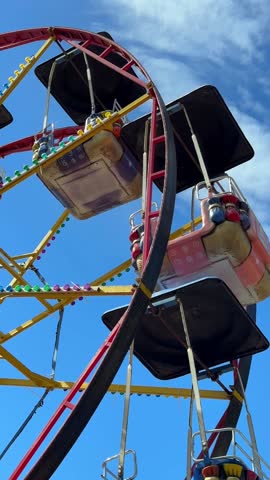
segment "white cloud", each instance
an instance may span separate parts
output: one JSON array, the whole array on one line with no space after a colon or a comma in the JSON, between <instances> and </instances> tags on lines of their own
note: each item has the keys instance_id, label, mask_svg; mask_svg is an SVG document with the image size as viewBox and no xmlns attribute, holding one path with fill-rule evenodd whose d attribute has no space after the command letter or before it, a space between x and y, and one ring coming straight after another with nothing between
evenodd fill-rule
<instances>
[{"instance_id":1,"label":"white cloud","mask_svg":"<svg viewBox=\"0 0 270 480\"><path fill-rule=\"evenodd\" d=\"M241 105L241 108L254 114L262 115L267 115L268 113L267 106L256 99L256 95L254 99L254 97L253 93L248 89L240 84L236 88L237 100L239 105Z\"/></svg>"},{"instance_id":2,"label":"white cloud","mask_svg":"<svg viewBox=\"0 0 270 480\"><path fill-rule=\"evenodd\" d=\"M223 94L222 87L229 93L233 112L242 129L255 150L255 159L234 169L232 173L260 219L268 229L270 218L268 207L270 180L269 158L270 154L270 134L266 125L261 119L265 116L266 108L261 97L270 91L267 71L263 70L265 50L265 40L269 35L270 15L269 0L247 0L243 2L235 0L157 0L114 0L111 4L111 15L106 4L106 11L111 21L109 29L117 41L133 53L144 66L158 87L166 102L185 94L205 83L215 83L215 79L219 80L219 88ZM229 99L224 95L226 103ZM120 15L115 16L116 10ZM100 6L104 5L101 0Z\"/></svg>"},{"instance_id":3,"label":"white cloud","mask_svg":"<svg viewBox=\"0 0 270 480\"><path fill-rule=\"evenodd\" d=\"M165 2L161 0L113 0L112 8L119 11L117 21L123 28L122 32L117 25L117 35L123 39L134 44L141 43L154 50L183 55L187 57L206 58L212 61L221 62L224 57L237 58L238 62L246 62L258 57L263 34L268 27L270 16L270 12L268 0L238 2L234 0L219 1L215 0L169 0Z\"/></svg>"},{"instance_id":4,"label":"white cloud","mask_svg":"<svg viewBox=\"0 0 270 480\"><path fill-rule=\"evenodd\" d=\"M162 57L151 57L145 52L140 52L136 47L132 52L137 59L145 66L147 71L159 90L165 102L167 103L197 88L202 82L199 76L197 76L191 68L183 62L177 61Z\"/></svg>"}]
</instances>

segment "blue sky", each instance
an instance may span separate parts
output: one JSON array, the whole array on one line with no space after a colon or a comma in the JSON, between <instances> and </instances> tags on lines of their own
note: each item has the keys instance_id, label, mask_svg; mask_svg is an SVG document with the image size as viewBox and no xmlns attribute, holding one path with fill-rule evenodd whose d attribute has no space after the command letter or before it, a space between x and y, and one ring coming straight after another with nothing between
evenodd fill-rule
<instances>
[{"instance_id":1,"label":"blue sky","mask_svg":"<svg viewBox=\"0 0 270 480\"><path fill-rule=\"evenodd\" d=\"M169 0L165 3L158 0L117 0L96 2L81 0L76 4L68 0L50 1L40 5L35 1L15 1L2 7L2 32L41 26L63 26L80 28L92 31L108 30L116 41L132 52L149 72L167 102L205 84L216 85L229 105L255 150L255 159L242 167L236 168L233 174L270 235L270 219L268 206L270 173L268 165L270 142L268 119L270 92L269 69L270 63L268 46L270 18L270 7L267 0L248 1L223 0ZM128 215L137 208L137 204L131 204L83 222L72 219L51 248L37 265L49 283L85 282L96 277L129 257L129 235ZM128 447L137 450L140 480L184 477L188 402L183 400L143 397L132 397ZM27 252L33 249L63 209L36 178L32 178L5 195L1 203L2 221L1 246L11 254ZM102 460L119 451L123 404L123 397L108 394L93 419L54 476L55 480L74 478L100 478ZM108 333L100 320L103 312L125 302L125 299L111 299L89 299L66 309L65 314L56 377L60 379L75 380ZM5 102L15 118L13 124L0 132L1 145L41 130L45 104L45 89L32 76ZM32 369L46 375L50 375L50 356L53 346L57 316L53 316L8 343L6 347ZM266 441L270 427L268 405L269 387L267 370L270 358L270 353L266 352L254 358L248 389L248 398L262 455L269 459L269 445ZM36 389L25 390L1 387L0 402L1 422L0 451L5 445L42 394ZM7 478L63 398L63 392L53 392L16 443L0 463L0 478ZM1 305L2 330L6 332L34 315L40 308L35 302L13 299ZM37 47L33 45L1 53L0 83L4 83L25 57L33 53ZM204 405L207 428L213 428L225 406L222 402L206 401ZM136 360L134 371L134 384L160 384ZM258 307L258 324L269 338L269 299ZM2 164L8 174L29 161L29 154L8 157ZM57 127L72 123L53 101L49 121L54 121ZM187 221L185 197L177 202L177 221L181 224ZM2 376L17 376L16 372L1 361ZM174 386L190 386L190 378L186 378L168 383ZM118 383L125 381L124 367L117 376ZM245 417L243 413L240 425L245 430ZM8 276L3 273L2 282L9 282Z\"/></svg>"}]
</instances>

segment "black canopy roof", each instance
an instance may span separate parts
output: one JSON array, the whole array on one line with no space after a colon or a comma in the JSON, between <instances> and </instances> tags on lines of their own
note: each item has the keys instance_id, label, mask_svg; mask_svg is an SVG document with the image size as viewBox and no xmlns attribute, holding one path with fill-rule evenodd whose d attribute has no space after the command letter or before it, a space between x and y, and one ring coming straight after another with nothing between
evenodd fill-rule
<instances>
[{"instance_id":1,"label":"black canopy roof","mask_svg":"<svg viewBox=\"0 0 270 480\"><path fill-rule=\"evenodd\" d=\"M173 289L153 295L152 304L154 308L148 309L142 319L135 338L135 354L138 358L154 376L163 380L179 377L189 373L189 366L186 350L185 339L179 307L176 299L180 298L183 304L191 342L195 354L208 368L245 356L252 355L268 348L269 343L244 309L229 289L219 278L208 278ZM122 307L105 313L101 318L108 328L112 329L124 313L127 307ZM205 369L197 359L196 363L198 371Z\"/></svg>"},{"instance_id":2,"label":"black canopy roof","mask_svg":"<svg viewBox=\"0 0 270 480\"><path fill-rule=\"evenodd\" d=\"M191 132L181 105L185 108L199 143L210 178L218 176L230 169L251 159L254 154L253 149L228 108L219 92L215 87L206 85L178 99L167 105L174 132L177 160L177 193L184 190L204 180L199 165L191 136ZM150 115L146 115L126 125L123 130L123 138L136 154L138 161L142 163L145 122ZM162 170L164 166L164 145L159 143L156 147L156 157L155 170ZM158 123L157 135L162 135L161 122ZM162 181L158 180L157 185L162 189Z\"/></svg>"},{"instance_id":3,"label":"black canopy roof","mask_svg":"<svg viewBox=\"0 0 270 480\"><path fill-rule=\"evenodd\" d=\"M72 48L67 51L69 60L61 54L36 67L35 72L39 80L47 87L51 68L55 60L62 60L57 65L52 79L51 93L73 121L79 125L83 125L86 119L91 114L91 108L84 56L79 50ZM94 59L88 56L87 58L90 68L97 112L107 109L112 110L115 98L119 103L121 107L127 105L146 92L142 87ZM121 68L126 62L118 53L110 53L105 59ZM97 54L102 52L102 47L92 45L87 48ZM100 35L111 38L107 32L101 32ZM126 71L135 74L131 68Z\"/></svg>"}]
</instances>

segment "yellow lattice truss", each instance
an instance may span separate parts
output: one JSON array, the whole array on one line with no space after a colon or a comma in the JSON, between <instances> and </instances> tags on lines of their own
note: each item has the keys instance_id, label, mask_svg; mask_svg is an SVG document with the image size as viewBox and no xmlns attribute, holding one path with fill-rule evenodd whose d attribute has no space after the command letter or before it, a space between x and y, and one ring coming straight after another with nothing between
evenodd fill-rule
<instances>
[{"instance_id":1,"label":"yellow lattice truss","mask_svg":"<svg viewBox=\"0 0 270 480\"><path fill-rule=\"evenodd\" d=\"M24 297L33 297L37 299L43 307L41 312L36 315L32 318L5 333L0 332L0 356L27 378L23 379L0 378L0 385L4 386L39 387L53 389L68 389L72 387L73 382L67 381L56 381L32 371L17 358L4 348L2 344L22 333L50 315L69 305L72 302L81 296L120 295L131 295L134 290L134 286L130 285L124 286L106 286L102 285L113 277L119 274L131 265L131 260L127 260L117 266L99 277L89 282L92 288L88 291L63 291L59 292L51 291L43 291L36 292L32 290L29 292L13 290L17 285L24 286L30 283L25 281L24 276L28 270L32 268L35 261L49 241L57 231L68 216L69 212L66 209L46 234L34 250L34 252L12 256L0 248L0 264L12 277L9 285L12 287L12 291L7 291L1 292L0 303L7 298ZM190 397L190 389L166 388L135 386L131 388L133 394L172 397ZM211 390L202 390L202 396L206 398L227 399L229 398L228 394L219 391ZM186 234L191 228L191 224L187 224L172 234L171 239ZM112 385L109 390L113 393L124 393L124 385ZM202 221L199 217L195 222L196 226ZM87 383L82 385L82 390L86 389ZM23 264L18 263L19 260L24 260ZM53 299L54 303L50 302Z\"/></svg>"}]
</instances>

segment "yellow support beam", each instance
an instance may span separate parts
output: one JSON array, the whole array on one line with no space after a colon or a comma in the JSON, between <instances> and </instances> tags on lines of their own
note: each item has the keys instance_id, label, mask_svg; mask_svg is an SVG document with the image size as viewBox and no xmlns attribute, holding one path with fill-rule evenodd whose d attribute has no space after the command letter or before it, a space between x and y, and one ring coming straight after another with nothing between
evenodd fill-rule
<instances>
[{"instance_id":1,"label":"yellow support beam","mask_svg":"<svg viewBox=\"0 0 270 480\"><path fill-rule=\"evenodd\" d=\"M2 105L8 97L23 79L26 75L45 52L54 41L55 40L53 36L51 36L41 47L34 56L31 57L26 65L24 65L23 69L20 70L18 74L13 80L10 84L8 88L3 94L0 99L0 105Z\"/></svg>"},{"instance_id":2,"label":"yellow support beam","mask_svg":"<svg viewBox=\"0 0 270 480\"><path fill-rule=\"evenodd\" d=\"M68 300L56 303L54 306L47 302L45 298L37 298L47 309L32 319L20 325L6 334L0 332L0 343L3 343L11 338L12 338L40 321L69 303L74 300L70 296ZM2 248L0 251L6 255L9 260L13 258L23 258L28 257L28 258L24 265L20 270L23 275L31 267L36 259L50 239L66 219L70 212L66 209L60 216L52 227L43 238L32 254L16 255L18 256L10 257ZM1 258L0 262L3 266L13 277L10 284L13 287L19 284L22 285L26 285L27 283L20 274L14 271L10 265ZM0 301L2 301L7 296L1 296ZM15 261L13 262L17 265Z\"/></svg>"},{"instance_id":3,"label":"yellow support beam","mask_svg":"<svg viewBox=\"0 0 270 480\"><path fill-rule=\"evenodd\" d=\"M13 279L15 283L19 283L21 285L25 285L28 283L23 279L22 274L21 274L17 272L16 271L12 266L7 263L4 259L0 257L0 263L13 277ZM49 310L51 310L51 304L47 302L45 297L43 298L39 298L39 301ZM4 294L0 296L0 304L9 295ZM7 256L8 259L12 258L10 257L5 253L3 249L0 248L0 253ZM25 273L23 268L19 268L21 269L18 271ZM17 269L18 267L15 261L13 262L16 266Z\"/></svg>"},{"instance_id":4,"label":"yellow support beam","mask_svg":"<svg viewBox=\"0 0 270 480\"><path fill-rule=\"evenodd\" d=\"M40 242L34 251L25 263L23 269L24 274L32 265L44 248L50 239L60 227L63 222L65 221L69 214L69 210L66 209L60 216L51 228L46 234ZM15 286L18 283L15 277L13 279L10 283L11 286Z\"/></svg>"},{"instance_id":5,"label":"yellow support beam","mask_svg":"<svg viewBox=\"0 0 270 480\"><path fill-rule=\"evenodd\" d=\"M2 346L0 344L0 354L2 358L3 358L20 372L33 382L37 386L43 386L44 382L49 386L47 387L52 386L53 382L52 380L33 372L21 362L13 355L9 352Z\"/></svg>"},{"instance_id":6,"label":"yellow support beam","mask_svg":"<svg viewBox=\"0 0 270 480\"><path fill-rule=\"evenodd\" d=\"M23 254L15 255L11 257L14 260L18 260L28 258L32 256L33 256L33 252L29 253L27 253Z\"/></svg>"},{"instance_id":7,"label":"yellow support beam","mask_svg":"<svg viewBox=\"0 0 270 480\"><path fill-rule=\"evenodd\" d=\"M140 106L150 99L150 94L146 93L125 107L111 115L112 116L108 118L88 132L84 133L80 136L78 136L75 140L67 142L67 144L62 148L55 153L48 156L48 158L40 160L37 165L33 166L28 170L23 172L19 177L13 177L11 182L4 183L1 189L1 196L3 194L34 174L38 173L38 172L41 167L45 168L55 162L64 155L65 155L74 149L92 138L92 137L108 127L113 123L119 119L125 116L136 108Z\"/></svg>"},{"instance_id":8,"label":"yellow support beam","mask_svg":"<svg viewBox=\"0 0 270 480\"><path fill-rule=\"evenodd\" d=\"M241 403L242 403L244 399L240 393L234 388L232 392L232 395Z\"/></svg>"},{"instance_id":9,"label":"yellow support beam","mask_svg":"<svg viewBox=\"0 0 270 480\"><path fill-rule=\"evenodd\" d=\"M59 310L64 307L73 300L70 298L67 300L63 300L57 303L51 307L50 311L48 310L43 311L34 317L32 319L28 320L17 327L13 329L7 333L0 332L0 344L1 344L13 338L24 331L33 326L53 313L57 312Z\"/></svg>"},{"instance_id":10,"label":"yellow support beam","mask_svg":"<svg viewBox=\"0 0 270 480\"><path fill-rule=\"evenodd\" d=\"M25 274L28 269L32 266L34 262L47 244L49 240L56 232L60 228L61 224L65 221L69 214L69 210L66 209L60 216L51 228L46 234L40 242L36 248L33 253L28 255L28 258L24 265L21 269L22 274ZM13 278L10 283L10 286L14 287L17 285L24 285L29 284L22 277L17 274L13 273ZM52 305L46 301L45 297L38 298L35 294L35 298L36 298L46 307L49 314L54 311ZM22 258L22 256L16 256L16 258ZM0 296L1 299L6 296ZM9 268L5 267L7 270Z\"/></svg>"},{"instance_id":11,"label":"yellow support beam","mask_svg":"<svg viewBox=\"0 0 270 480\"><path fill-rule=\"evenodd\" d=\"M13 277L10 283L10 286L14 287L19 284L22 285L26 285L27 283L22 276L33 264L49 240L56 232L69 215L69 210L66 209L60 216L49 231L46 234L33 252L29 254L17 255L13 257L9 256L2 248L0 250L9 260L13 259L13 265L17 265L14 259L24 258L28 259L20 269L21 275L20 275L6 262L0 258L0 262L2 265ZM33 318L25 322L9 332L5 334L0 331L0 344L10 339L29 328L56 311L72 302L73 298L69 295L69 299L56 303L54 306L47 302L45 298L37 298L46 308L46 310L37 315ZM4 296L1 296L0 299L2 300Z\"/></svg>"},{"instance_id":12,"label":"yellow support beam","mask_svg":"<svg viewBox=\"0 0 270 480\"><path fill-rule=\"evenodd\" d=\"M149 386L135 386L131 386L131 394L141 396L141 395L163 397L183 398L185 399L190 398L192 392L190 388L155 387ZM68 390L72 388L75 382L67 381L53 381L49 379L42 384L38 385L29 379L16 379L0 378L0 386L31 387L47 388ZM207 390L205 389L200 391L201 398L205 399L224 400L230 400L231 396L225 392L216 390ZM107 391L113 394L125 394L126 385L117 384L112 384ZM80 391L85 390L89 384L85 382L82 385ZM48 381L52 382L48 388Z\"/></svg>"},{"instance_id":13,"label":"yellow support beam","mask_svg":"<svg viewBox=\"0 0 270 480\"><path fill-rule=\"evenodd\" d=\"M186 398L190 398L192 394L192 390L189 388L177 388L163 387L141 386L137 386L133 385L135 386L131 386L131 393L135 395L158 396L173 397L177 398L181 397ZM200 394L201 398L210 399L223 400L227 400L232 397L223 391L211 390L200 390ZM117 385L111 385L109 389L110 393L117 393L124 394L126 389L126 385L115 384Z\"/></svg>"},{"instance_id":14,"label":"yellow support beam","mask_svg":"<svg viewBox=\"0 0 270 480\"><path fill-rule=\"evenodd\" d=\"M45 377L41 380L40 378L40 382L39 385L32 380L25 378L0 378L0 386L5 387L29 387L34 388L32 387L45 388L51 388L52 390L57 389L67 390L72 387L70 387L69 383L63 382L57 382L46 377ZM70 384L72 383L71 381Z\"/></svg>"},{"instance_id":15,"label":"yellow support beam","mask_svg":"<svg viewBox=\"0 0 270 480\"><path fill-rule=\"evenodd\" d=\"M41 301L45 299L58 299L56 300L64 299L70 302L77 299L81 297L106 296L128 296L132 295L134 291L134 287L132 285L122 286L91 286L91 290L87 290L82 287L80 291L76 291L72 290L68 291L63 290L59 291L53 291L55 290L47 291L43 290L39 292L33 291L28 292L24 291L19 292L14 290L11 292L7 291L1 292L1 298L10 298L14 297L21 298L29 298L34 297ZM49 309L51 313L53 310L53 306L49 304L50 305Z\"/></svg>"}]
</instances>

